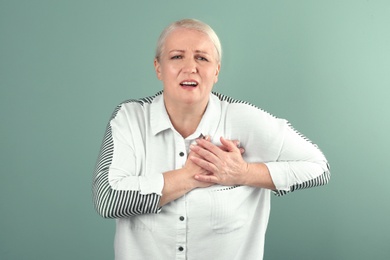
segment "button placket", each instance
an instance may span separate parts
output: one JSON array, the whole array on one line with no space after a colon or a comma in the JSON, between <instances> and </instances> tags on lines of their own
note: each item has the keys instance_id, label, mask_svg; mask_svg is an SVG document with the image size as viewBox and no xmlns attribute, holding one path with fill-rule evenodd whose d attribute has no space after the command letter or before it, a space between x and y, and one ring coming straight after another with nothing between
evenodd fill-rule
<instances>
[{"instance_id":1,"label":"button placket","mask_svg":"<svg viewBox=\"0 0 390 260\"><path fill-rule=\"evenodd\" d=\"M187 216L186 207L186 199L184 194L184 196L176 200L176 247L177 259L184 259L186 254L187 234L187 225L186 220ZM184 139L180 136L175 136L176 146L176 169L182 168L185 164L187 157L186 144Z\"/></svg>"}]
</instances>

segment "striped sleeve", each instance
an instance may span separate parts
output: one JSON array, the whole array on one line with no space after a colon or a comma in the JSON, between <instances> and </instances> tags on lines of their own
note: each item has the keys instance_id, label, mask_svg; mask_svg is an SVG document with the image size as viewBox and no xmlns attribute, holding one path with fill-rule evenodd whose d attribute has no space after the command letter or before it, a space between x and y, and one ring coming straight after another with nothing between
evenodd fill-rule
<instances>
[{"instance_id":1,"label":"striped sleeve","mask_svg":"<svg viewBox=\"0 0 390 260\"><path fill-rule=\"evenodd\" d=\"M270 162L266 163L277 190L273 193L278 196L282 196L294 191L324 185L328 183L330 179L330 170L329 165L325 157L318 147L303 135L294 129L291 125L287 124L283 142L277 162Z\"/></svg>"},{"instance_id":2,"label":"striped sleeve","mask_svg":"<svg viewBox=\"0 0 390 260\"><path fill-rule=\"evenodd\" d=\"M297 131L284 119L280 119L261 109L245 101L241 101L218 93L214 93L221 101L225 101L231 104L241 104L249 106L268 115L267 120L267 125L262 126L272 130L270 135L277 139L277 143L282 147L276 147L277 151L274 159L265 163L270 171L271 177L276 187L274 194L278 196L282 196L288 193L298 190L324 185L328 183L330 179L330 171L328 162L324 155L320 150L317 145L312 142L306 137ZM264 129L259 129L257 124L254 128L260 133ZM253 122L260 123L256 120L250 120ZM259 140L256 137L254 141ZM271 125L275 126L273 129ZM254 130L253 133L256 134Z\"/></svg>"},{"instance_id":3,"label":"striped sleeve","mask_svg":"<svg viewBox=\"0 0 390 260\"><path fill-rule=\"evenodd\" d=\"M141 214L156 213L160 211L159 203L161 196L156 193L149 193L141 192L140 186L142 186L142 177L124 175L123 180L124 183L128 183L129 188L119 187L113 187L110 181L109 175L112 170L111 167L115 153L114 151L116 148L114 144L113 131L111 125L108 124L96 165L93 182L93 196L95 208L100 215L105 218L119 218L128 217ZM120 107L118 107L113 114L113 118L115 117Z\"/></svg>"}]
</instances>

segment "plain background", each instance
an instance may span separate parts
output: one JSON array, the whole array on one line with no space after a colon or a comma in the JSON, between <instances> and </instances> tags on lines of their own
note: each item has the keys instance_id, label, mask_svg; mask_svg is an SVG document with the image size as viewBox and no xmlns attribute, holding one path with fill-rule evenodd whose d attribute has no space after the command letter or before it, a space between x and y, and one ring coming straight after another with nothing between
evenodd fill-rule
<instances>
[{"instance_id":1,"label":"plain background","mask_svg":"<svg viewBox=\"0 0 390 260\"><path fill-rule=\"evenodd\" d=\"M33 259L113 259L114 220L106 220L97 215L92 204L91 187L92 175L106 124L115 106L123 100L153 95L162 88L155 76L153 62L155 43L161 30L172 21L188 17L200 19L210 24L219 35L223 45L224 54L220 79L214 90L239 99L246 100L276 116L288 119L295 128L303 133L323 150L331 165L332 179L327 186L292 193L284 197L272 197L272 209L265 249L265 259L390 259L389 147L390 117L390 1L353 1L275 0L233 1L211 0L149 1L56 0L14 1L0 0L0 153L0 259L10 260Z\"/></svg>"}]
</instances>

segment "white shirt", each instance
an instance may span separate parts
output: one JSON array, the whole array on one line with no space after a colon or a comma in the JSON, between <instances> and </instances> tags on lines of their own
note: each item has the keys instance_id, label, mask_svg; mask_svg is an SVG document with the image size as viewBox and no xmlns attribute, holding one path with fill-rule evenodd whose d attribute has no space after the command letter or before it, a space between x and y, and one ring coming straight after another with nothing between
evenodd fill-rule
<instances>
[{"instance_id":1,"label":"white shirt","mask_svg":"<svg viewBox=\"0 0 390 260\"><path fill-rule=\"evenodd\" d=\"M276 187L275 195L283 195L294 190L326 184L330 176L326 159L318 148L291 127L286 120L279 119L252 105L218 94L211 94L206 111L195 133L185 139L175 130L170 121L164 105L163 94L160 92L154 96L138 100L130 100L117 107L108 125L96 170L94 182L94 195L96 210L105 218L116 218L115 259L153 259L217 259L263 259L264 239L270 212L270 190L245 186L224 186L216 185L206 188L198 188L160 208L158 206L164 182L162 173L183 167L187 158L189 144L202 134L212 136L212 143L219 144L219 137L238 140L245 149L243 156L247 162L265 162Z\"/></svg>"}]
</instances>

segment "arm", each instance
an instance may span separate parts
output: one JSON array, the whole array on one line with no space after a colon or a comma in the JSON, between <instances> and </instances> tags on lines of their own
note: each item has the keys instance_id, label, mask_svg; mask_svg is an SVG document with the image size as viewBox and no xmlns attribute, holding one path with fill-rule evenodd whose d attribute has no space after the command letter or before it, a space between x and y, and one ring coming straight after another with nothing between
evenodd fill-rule
<instances>
[{"instance_id":1,"label":"arm","mask_svg":"<svg viewBox=\"0 0 390 260\"><path fill-rule=\"evenodd\" d=\"M113 218L128 217L141 214L158 213L162 206L182 196L195 188L207 187L213 185L212 183L206 183L195 180L194 175L204 173L204 170L187 159L185 166L180 169L168 171L161 174L155 174L153 178L148 178L136 169L137 160L131 139L143 138L127 129L128 124L126 113L119 107L114 114L107 127L96 168L93 183L93 193L95 208L100 215L106 218Z\"/></svg>"},{"instance_id":2,"label":"arm","mask_svg":"<svg viewBox=\"0 0 390 260\"><path fill-rule=\"evenodd\" d=\"M157 213L159 210L158 204L160 200L160 194L153 192L149 192L146 186L148 181L145 177L141 177L129 175L127 172L112 166L114 161L119 160L117 150L128 150L128 153L124 153L123 156L127 155L130 161L133 155L132 151L124 144L119 143L118 141L114 142L112 131L110 126L108 126L102 145L98 161L96 167L93 183L93 193L95 208L100 215L105 218L114 218L127 217L140 214L153 213ZM143 193L141 190L141 186L145 186ZM115 175L114 179L111 175Z\"/></svg>"},{"instance_id":3,"label":"arm","mask_svg":"<svg viewBox=\"0 0 390 260\"><path fill-rule=\"evenodd\" d=\"M317 146L301 134L295 130L290 125L286 125L282 146L281 146L278 159L274 162L267 162L266 164L270 171L273 180L276 185L275 195L281 196L293 191L328 184L330 177L329 165L324 155Z\"/></svg>"},{"instance_id":4,"label":"arm","mask_svg":"<svg viewBox=\"0 0 390 260\"><path fill-rule=\"evenodd\" d=\"M294 190L312 187L326 184L330 176L328 165L326 159L318 148L290 127L286 128L278 160L273 162L263 163L247 163L237 151L230 141L221 137L221 143L230 148L226 151L219 151L213 144L198 140L198 145L190 148L200 156L191 158L195 163L212 173L208 175L196 175L195 178L200 181L216 183L223 185L244 185L270 189L275 191L276 195L283 195Z\"/></svg>"},{"instance_id":5,"label":"arm","mask_svg":"<svg viewBox=\"0 0 390 260\"><path fill-rule=\"evenodd\" d=\"M199 181L195 179L195 175L198 174L202 175L207 174L205 170L193 163L191 160L187 159L186 163L184 167L180 169L166 172L163 174L164 178L164 186L162 192L162 196L160 202L160 207L184 195L192 190L196 188L202 188L207 187L213 185L213 183L208 183ZM195 156L197 155L191 154L189 156Z\"/></svg>"},{"instance_id":6,"label":"arm","mask_svg":"<svg viewBox=\"0 0 390 260\"><path fill-rule=\"evenodd\" d=\"M95 205L96 209L100 215L106 218L110 218L127 217L135 215L151 213L158 213L159 209L166 204L180 197L196 188L207 187L213 185L212 183L199 182L194 177L195 174L205 174L204 170L188 160L183 168L162 173L163 183L161 194L155 193L143 194L139 188L143 182L153 181L140 177L127 175L125 172L119 174L119 170L112 166L113 154L119 157L122 155L127 158L122 160L128 162L132 154L132 150L124 144L118 141L114 143L110 126L107 130L96 169L93 187ZM122 150L122 153L115 152L113 149ZM116 178L111 177L110 183L110 170L112 175L116 175Z\"/></svg>"},{"instance_id":7,"label":"arm","mask_svg":"<svg viewBox=\"0 0 390 260\"><path fill-rule=\"evenodd\" d=\"M160 201L160 207L182 196L192 190L196 188L203 188L208 187L213 185L215 183L209 182L205 182L197 179L196 176L204 176L209 174L209 172L203 168L193 162L193 158L199 158L199 155L191 151L184 167L178 170L170 171L164 173L164 187L162 193L162 197ZM234 140L222 145L217 147L217 149L223 151L227 151L230 149L235 149L240 155L244 153L244 149L239 147L238 146L238 140ZM210 143L210 138L211 137L207 136L203 138L199 138L206 142ZM230 145L234 146L234 148L230 148Z\"/></svg>"},{"instance_id":8,"label":"arm","mask_svg":"<svg viewBox=\"0 0 390 260\"><path fill-rule=\"evenodd\" d=\"M195 163L206 170L208 174L197 174L194 176L196 180L209 183L217 183L221 185L243 185L271 189L276 189L267 166L263 163L247 163L242 156L242 152L233 141L227 140L221 137L220 140L225 149L218 149L218 147L209 142L202 140L197 141L198 145L191 146L191 150L198 155L197 157L193 156L188 157Z\"/></svg>"},{"instance_id":9,"label":"arm","mask_svg":"<svg viewBox=\"0 0 390 260\"><path fill-rule=\"evenodd\" d=\"M136 159L131 143L125 138L131 134L127 133L121 133L125 127L124 112L118 108L109 123L103 140L99 157L96 166L93 182L93 196L95 208L100 215L106 218L114 218L127 217L140 214L155 213L159 212L159 204L163 182L162 174L152 179L142 175L136 171Z\"/></svg>"}]
</instances>

